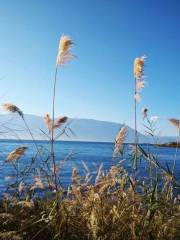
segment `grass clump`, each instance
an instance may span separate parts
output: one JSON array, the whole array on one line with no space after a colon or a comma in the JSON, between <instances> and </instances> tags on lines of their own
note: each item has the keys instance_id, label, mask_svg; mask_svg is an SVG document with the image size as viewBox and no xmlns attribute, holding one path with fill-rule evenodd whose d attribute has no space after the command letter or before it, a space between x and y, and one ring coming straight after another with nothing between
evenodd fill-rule
<instances>
[{"instance_id":1,"label":"grass clump","mask_svg":"<svg viewBox=\"0 0 180 240\"><path fill-rule=\"evenodd\" d=\"M136 239L179 239L180 229L180 199L169 194L172 191L170 178L165 178L163 185L166 187L159 190L156 181L152 187L138 180L133 181L123 167L117 167L113 166L107 174L94 184L72 184L68 191L62 191L59 197L59 208L57 211L57 198L47 199L34 199L32 205L21 204L15 199L9 199L1 201L0 209L1 233L4 234L9 231L14 231L21 237L28 240L33 239L98 239L133 239L134 235L132 228L132 222L135 232Z\"/></svg>"}]
</instances>

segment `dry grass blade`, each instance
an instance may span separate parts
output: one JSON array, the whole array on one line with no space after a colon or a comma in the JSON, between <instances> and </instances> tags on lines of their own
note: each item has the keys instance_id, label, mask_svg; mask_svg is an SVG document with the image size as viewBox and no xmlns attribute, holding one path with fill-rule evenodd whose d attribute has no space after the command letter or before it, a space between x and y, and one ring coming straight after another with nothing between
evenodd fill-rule
<instances>
[{"instance_id":1,"label":"dry grass blade","mask_svg":"<svg viewBox=\"0 0 180 240\"><path fill-rule=\"evenodd\" d=\"M7 158L7 161L12 161L18 159L23 155L24 155L26 150L27 150L27 147L25 146L21 147L20 147L16 149L9 154Z\"/></svg>"},{"instance_id":2,"label":"dry grass blade","mask_svg":"<svg viewBox=\"0 0 180 240\"><path fill-rule=\"evenodd\" d=\"M72 182L73 184L77 184L78 182L78 178L79 180L78 176L77 169L73 167L72 172Z\"/></svg>"},{"instance_id":3,"label":"dry grass blade","mask_svg":"<svg viewBox=\"0 0 180 240\"><path fill-rule=\"evenodd\" d=\"M99 182L101 178L103 172L102 171L103 167L103 163L101 163L98 169L97 174L95 181L95 183Z\"/></svg>"},{"instance_id":4,"label":"dry grass blade","mask_svg":"<svg viewBox=\"0 0 180 240\"><path fill-rule=\"evenodd\" d=\"M180 120L176 119L175 119L171 118L173 119L168 119L170 123L179 129L180 129Z\"/></svg>"},{"instance_id":5,"label":"dry grass blade","mask_svg":"<svg viewBox=\"0 0 180 240\"><path fill-rule=\"evenodd\" d=\"M61 39L60 37L59 49L57 57L57 61L56 64L59 65L63 65L70 61L70 60L74 58L74 57L70 51L71 47L73 44L73 42L70 37L63 35L62 35Z\"/></svg>"},{"instance_id":6,"label":"dry grass blade","mask_svg":"<svg viewBox=\"0 0 180 240\"><path fill-rule=\"evenodd\" d=\"M90 174L89 168L88 167L86 163L82 160L83 161L81 161L84 168L86 172L86 173Z\"/></svg>"},{"instance_id":7,"label":"dry grass blade","mask_svg":"<svg viewBox=\"0 0 180 240\"><path fill-rule=\"evenodd\" d=\"M2 105L3 109L9 112L13 113L17 113L21 116L20 117L24 118L23 112L16 106L13 104L10 103L6 103Z\"/></svg>"},{"instance_id":8,"label":"dry grass blade","mask_svg":"<svg viewBox=\"0 0 180 240\"><path fill-rule=\"evenodd\" d=\"M81 161L85 171L86 172L85 179L86 183L87 181L88 183L91 178L90 175L90 171L87 165L84 161Z\"/></svg>"},{"instance_id":9,"label":"dry grass blade","mask_svg":"<svg viewBox=\"0 0 180 240\"><path fill-rule=\"evenodd\" d=\"M127 131L126 127L122 127L119 132L115 140L115 145L114 154L115 154L121 151L122 149L122 145L124 142L126 135Z\"/></svg>"}]
</instances>

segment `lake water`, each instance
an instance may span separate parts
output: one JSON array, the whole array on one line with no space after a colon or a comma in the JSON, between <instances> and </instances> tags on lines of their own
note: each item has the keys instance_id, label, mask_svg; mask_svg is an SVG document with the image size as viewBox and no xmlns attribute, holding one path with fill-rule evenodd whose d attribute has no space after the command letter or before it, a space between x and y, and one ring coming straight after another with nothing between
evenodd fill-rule
<instances>
[{"instance_id":1,"label":"lake water","mask_svg":"<svg viewBox=\"0 0 180 240\"><path fill-rule=\"evenodd\" d=\"M56 162L59 164L62 160L67 159L61 164L60 175L60 181L63 186L67 187L71 181L71 175L73 167L77 168L81 175L85 172L82 163L83 160L87 165L92 173L92 174L96 172L98 167L103 163L103 170L108 170L113 163L117 164L118 160L114 160L114 162L112 162L113 144L111 143L78 142L61 142L56 142L55 147ZM21 170L28 166L29 166L36 151L36 149L32 141L16 141L0 140L0 163L1 167L0 172L0 192L1 194L6 191L8 184L12 181L12 177L14 177L14 169L11 163L4 163L7 156L11 151L20 146L27 146L28 148L25 155L19 160L19 169ZM148 146L149 151L156 155L161 164L165 167L167 162L169 166L172 167L175 153L175 148L167 148L161 147ZM130 157L130 145L126 144L125 146L126 150L125 159L126 159L123 163L127 170L130 171L131 164ZM175 173L176 178L180 181L180 148L177 154ZM43 146L44 150L44 158L48 157L49 144L45 141L37 141L38 146ZM138 170L138 174L142 176L145 175L146 169L146 161L142 160L139 164ZM37 167L41 164L41 159L36 159L34 165L34 170L35 172ZM26 181L32 182L31 176L28 176ZM147 145L142 145L143 148L147 150Z\"/></svg>"}]
</instances>

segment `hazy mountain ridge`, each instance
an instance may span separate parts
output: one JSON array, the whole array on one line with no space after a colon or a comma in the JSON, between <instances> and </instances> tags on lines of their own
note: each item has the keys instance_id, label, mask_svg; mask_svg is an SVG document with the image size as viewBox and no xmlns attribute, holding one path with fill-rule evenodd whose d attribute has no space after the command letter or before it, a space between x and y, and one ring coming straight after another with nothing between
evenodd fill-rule
<instances>
[{"instance_id":1,"label":"hazy mountain ridge","mask_svg":"<svg viewBox=\"0 0 180 240\"><path fill-rule=\"evenodd\" d=\"M118 123L88 119L69 119L68 125L74 133L73 135L69 130L69 137L64 135L60 138L61 140L82 141L110 142L114 142L114 140L119 130L123 125ZM0 114L0 130L1 134L0 139L16 139L18 138L23 139L31 139L31 138L28 132L25 128L25 126L21 118L15 114ZM28 125L33 133L34 137L39 140L43 140L48 139L43 132L47 133L47 129L45 125L42 117L34 115L29 114L25 114L25 118ZM131 127L127 126L127 133L126 142L133 142L134 138L134 131ZM152 143L151 137L138 133L139 143ZM175 139L172 137L158 137L158 142L161 143L172 141Z\"/></svg>"}]
</instances>

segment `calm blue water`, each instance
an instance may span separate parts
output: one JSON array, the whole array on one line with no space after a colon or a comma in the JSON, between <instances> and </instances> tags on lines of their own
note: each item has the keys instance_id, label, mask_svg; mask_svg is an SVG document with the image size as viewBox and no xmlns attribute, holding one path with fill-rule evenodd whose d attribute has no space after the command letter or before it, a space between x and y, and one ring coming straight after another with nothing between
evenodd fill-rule
<instances>
[{"instance_id":1,"label":"calm blue water","mask_svg":"<svg viewBox=\"0 0 180 240\"><path fill-rule=\"evenodd\" d=\"M96 173L98 167L103 163L103 169L104 171L109 169L112 163L113 143L103 143L81 142L57 142L55 145L55 150L56 160L57 164L60 164L60 181L63 186L67 187L71 181L71 175L73 167L77 168L80 174L83 175L85 171L82 164L82 160L86 163L92 173ZM29 166L31 163L36 151L36 149L32 141L10 141L0 140L0 163L1 167L0 172L0 192L1 194L6 191L8 184L11 183L15 173L12 163L4 163L7 156L11 151L20 146L27 146L28 148L25 155L20 159L19 164L19 169L22 170ZM149 146L149 151L156 155L163 166L165 166L167 162L170 168L172 167L175 152L175 148L157 148L153 146ZM125 145L126 151L124 165L129 172L130 170L131 162L129 158L130 150L130 145ZM44 141L37 141L38 146L43 146L44 151L43 160L48 156L49 146L48 142ZM180 180L180 148L178 151L176 164L175 175L178 180ZM147 165L145 160L143 160L139 163L138 174L142 176L145 175ZM42 164L42 159L36 159L33 165L34 173L37 174L41 171L36 170L40 165L44 167L46 166ZM32 178L31 175L25 178L27 182L32 182ZM143 148L147 150L147 145L142 145ZM113 164L118 162L118 160L114 160ZM67 159L64 161L62 160Z\"/></svg>"}]
</instances>

